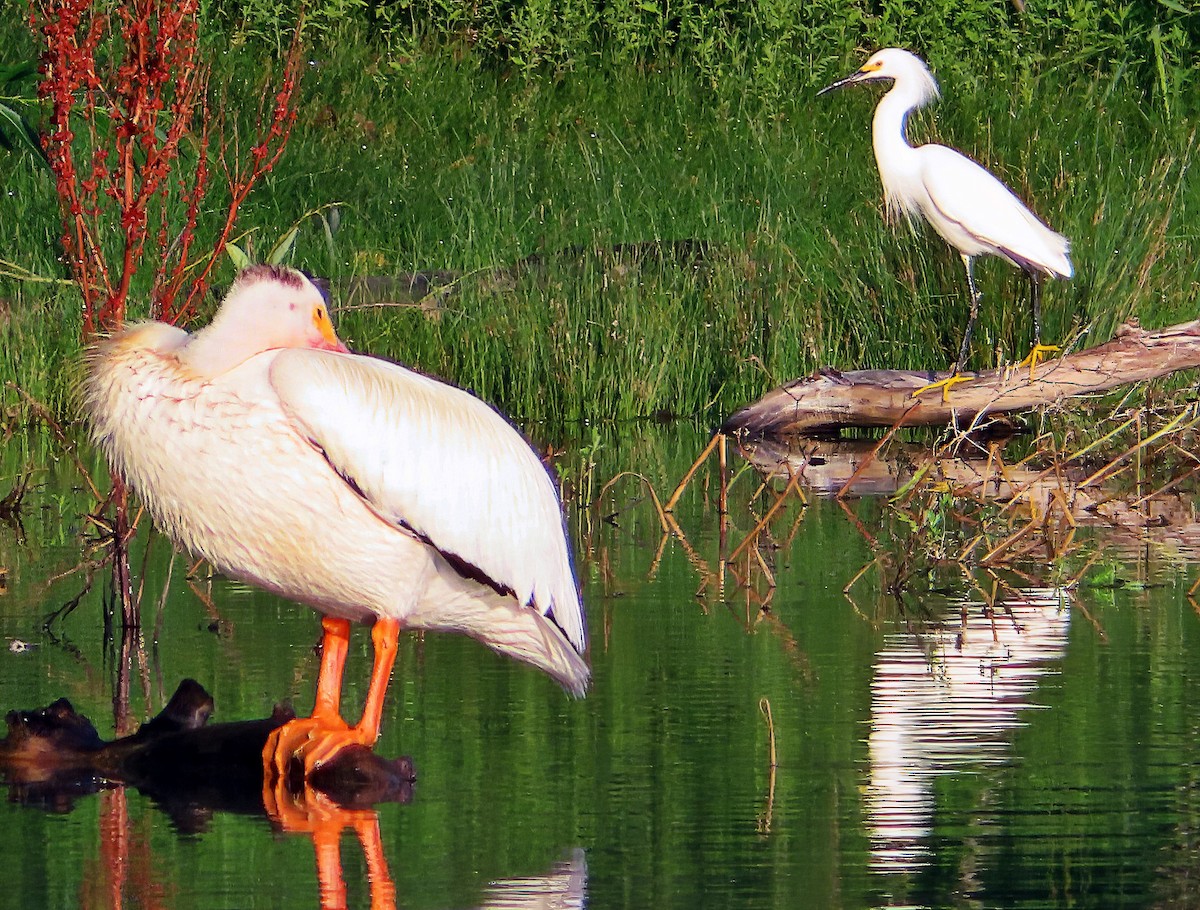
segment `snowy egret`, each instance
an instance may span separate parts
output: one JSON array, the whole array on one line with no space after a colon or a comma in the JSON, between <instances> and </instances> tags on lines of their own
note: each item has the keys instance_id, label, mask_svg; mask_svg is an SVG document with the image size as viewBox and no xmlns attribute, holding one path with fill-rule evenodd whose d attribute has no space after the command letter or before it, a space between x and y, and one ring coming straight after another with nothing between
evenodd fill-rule
<instances>
[{"instance_id":1,"label":"snowy egret","mask_svg":"<svg viewBox=\"0 0 1200 910\"><path fill-rule=\"evenodd\" d=\"M818 95L849 85L889 80L894 84L878 103L873 122L873 145L889 217L903 216L911 223L921 216L960 254L966 270L970 299L970 313L954 370L956 376L967 358L980 296L973 277L973 259L982 254L995 255L1022 269L1029 277L1034 333L1033 359L1048 348L1040 344L1040 311L1041 281L1045 276L1069 279L1073 273L1068 240L1045 225L1003 183L977 163L953 149L935 143L914 147L907 142L905 127L909 113L937 98L940 89L923 60L906 50L891 48L877 51L856 72L822 89Z\"/></svg>"},{"instance_id":2,"label":"snowy egret","mask_svg":"<svg viewBox=\"0 0 1200 910\"><path fill-rule=\"evenodd\" d=\"M374 745L400 628L464 632L497 651L540 667L576 696L586 690L585 626L556 489L543 464L521 435L487 404L459 389L379 359L353 354L337 339L320 292L298 271L258 265L240 274L211 324L193 335L157 321L136 325L92 347L87 356L83 403L94 440L141 498L161 529L222 572L320 610L325 637L312 716L291 721L264 748L264 784L284 780L293 756L303 762L306 774L350 744ZM352 621L372 623L374 664L361 720L351 727L340 716L341 683Z\"/></svg>"}]
</instances>

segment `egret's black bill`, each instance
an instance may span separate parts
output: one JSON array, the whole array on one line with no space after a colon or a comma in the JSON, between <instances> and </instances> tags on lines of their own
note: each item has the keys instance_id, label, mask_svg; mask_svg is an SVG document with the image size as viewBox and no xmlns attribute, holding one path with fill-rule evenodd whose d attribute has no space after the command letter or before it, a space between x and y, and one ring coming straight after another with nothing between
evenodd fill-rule
<instances>
[{"instance_id":1,"label":"egret's black bill","mask_svg":"<svg viewBox=\"0 0 1200 910\"><path fill-rule=\"evenodd\" d=\"M845 86L864 82L879 81L888 77L881 77L873 72L866 72L859 70L823 88L817 92L817 97Z\"/></svg>"},{"instance_id":2,"label":"egret's black bill","mask_svg":"<svg viewBox=\"0 0 1200 910\"><path fill-rule=\"evenodd\" d=\"M843 78L821 89L817 92L817 96L820 96L845 86L851 84L855 81L854 75Z\"/></svg>"}]
</instances>

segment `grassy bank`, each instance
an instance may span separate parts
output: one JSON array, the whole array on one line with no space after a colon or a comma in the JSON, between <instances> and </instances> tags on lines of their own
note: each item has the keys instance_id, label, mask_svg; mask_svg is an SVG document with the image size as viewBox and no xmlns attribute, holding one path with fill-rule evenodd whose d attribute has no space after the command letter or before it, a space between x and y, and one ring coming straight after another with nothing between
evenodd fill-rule
<instances>
[{"instance_id":1,"label":"grassy bank","mask_svg":"<svg viewBox=\"0 0 1200 910\"><path fill-rule=\"evenodd\" d=\"M336 202L341 221L331 243L319 218L304 219L292 262L315 273L341 278L443 268L464 275L437 311L392 307L343 313L342 330L355 347L393 357L462 384L525 419L566 420L681 414L716 420L771 386L820 366L942 368L952 361L965 319L965 292L959 258L928 230L918 237L885 226L868 130L875 92L857 91L816 99L815 90L853 65L846 60L814 61L785 94L757 90L754 65L732 72L717 87L691 63L576 67L531 78L446 49L402 57L349 35L313 57L294 137L282 165L251 198L241 219L260 255L307 211ZM1098 342L1131 314L1154 326L1192 318L1200 273L1195 223L1200 212L1200 183L1188 174L1195 153L1188 112L1152 103L1143 84L1126 68L1082 68L1067 54L1021 72L933 62L946 97L912 124L913 137L951 143L985 162L1072 242L1077 278L1047 288L1044 338L1062 339L1084 326ZM77 334L76 297L52 284L2 279L0 296L9 306L0 331L5 376L61 408ZM28 158L0 152L0 222L9 225L0 256L43 277L59 277L52 181ZM981 260L978 273L985 296L975 342L975 365L1023 355L1031 334L1022 278L1004 263ZM258 84L247 55L218 58L222 80ZM703 256L673 256L667 243L701 241ZM640 257L580 254L578 249L607 251L639 243ZM532 253L540 257L537 268L506 274Z\"/></svg>"}]
</instances>

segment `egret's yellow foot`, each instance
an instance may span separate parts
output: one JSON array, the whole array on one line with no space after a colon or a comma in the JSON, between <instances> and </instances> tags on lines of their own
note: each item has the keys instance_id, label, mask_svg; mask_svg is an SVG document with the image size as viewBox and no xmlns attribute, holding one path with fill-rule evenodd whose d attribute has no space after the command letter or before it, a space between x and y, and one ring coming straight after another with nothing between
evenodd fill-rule
<instances>
[{"instance_id":1,"label":"egret's yellow foot","mask_svg":"<svg viewBox=\"0 0 1200 910\"><path fill-rule=\"evenodd\" d=\"M916 390L912 393L911 397L916 398L928 391L935 389L941 388L942 392L942 401L947 402L950 387L955 384L968 381L971 377L955 373L946 378L926 385Z\"/></svg>"},{"instance_id":2,"label":"egret's yellow foot","mask_svg":"<svg viewBox=\"0 0 1200 910\"><path fill-rule=\"evenodd\" d=\"M1033 346L1028 356L1017 366L1021 367L1028 365L1030 369L1030 380L1034 380L1034 372L1037 365L1042 359L1044 355L1061 352L1061 348L1056 345L1045 345L1038 343Z\"/></svg>"}]
</instances>

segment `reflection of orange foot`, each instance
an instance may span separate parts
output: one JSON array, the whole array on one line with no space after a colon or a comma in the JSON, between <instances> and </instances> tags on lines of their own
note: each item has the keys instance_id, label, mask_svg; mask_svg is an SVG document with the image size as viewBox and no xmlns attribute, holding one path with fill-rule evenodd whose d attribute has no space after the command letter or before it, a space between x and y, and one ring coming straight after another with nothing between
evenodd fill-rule
<instances>
[{"instance_id":1,"label":"reflection of orange foot","mask_svg":"<svg viewBox=\"0 0 1200 910\"><path fill-rule=\"evenodd\" d=\"M333 820L347 817L349 813L342 809L331 799L315 789L304 787L294 792L288 787L286 781L280 779L269 785L265 784L263 790L263 802L265 811L272 822L286 833L313 833ZM338 825L339 830L346 825L342 820Z\"/></svg>"},{"instance_id":2,"label":"reflection of orange foot","mask_svg":"<svg viewBox=\"0 0 1200 910\"><path fill-rule=\"evenodd\" d=\"M386 862L376 814L373 810L345 810L319 792L307 787L294 796L288 789L285 781L279 779L273 787L264 783L263 796L264 806L272 822L288 833L302 833L311 836L316 856L320 906L324 910L347 907L347 893L340 856L340 834L348 827L353 829L362 847L366 863L372 910L392 910L395 906L395 889Z\"/></svg>"},{"instance_id":3,"label":"reflection of orange foot","mask_svg":"<svg viewBox=\"0 0 1200 910\"><path fill-rule=\"evenodd\" d=\"M942 392L942 400L944 403L948 401L950 387L955 384L967 381L972 377L965 376L958 373L955 373L943 379L926 385L914 391L910 397L916 398L928 391L941 388Z\"/></svg>"}]
</instances>

